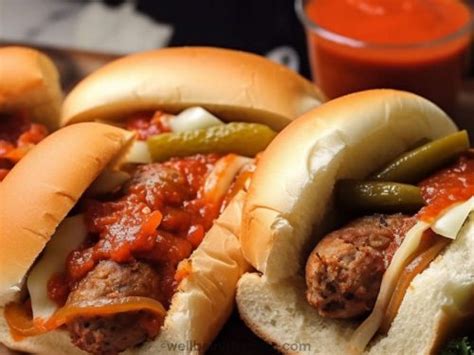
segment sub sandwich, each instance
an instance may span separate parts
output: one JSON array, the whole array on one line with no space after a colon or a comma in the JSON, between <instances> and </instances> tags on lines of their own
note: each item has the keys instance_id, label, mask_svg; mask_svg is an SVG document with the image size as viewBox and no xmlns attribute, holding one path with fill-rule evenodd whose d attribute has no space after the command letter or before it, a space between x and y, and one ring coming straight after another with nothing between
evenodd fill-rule
<instances>
[{"instance_id":1,"label":"sub sandwich","mask_svg":"<svg viewBox=\"0 0 474 355\"><path fill-rule=\"evenodd\" d=\"M2 181L13 166L36 144L40 141L51 131L59 127L60 107L62 96L58 72L53 62L44 54L34 49L23 47L0 47L0 181Z\"/></svg>"},{"instance_id":2,"label":"sub sandwich","mask_svg":"<svg viewBox=\"0 0 474 355\"><path fill-rule=\"evenodd\" d=\"M242 200L254 167L254 158L291 119L322 102L319 93L313 85L289 70L255 55L213 48L172 48L137 54L110 63L79 83L65 99L62 122L66 127L48 137L14 168L0 188L1 267L0 292L1 306L0 341L10 348L35 353L58 354L177 353L203 353L231 313L237 280L249 266L241 254L239 238Z\"/></svg>"},{"instance_id":3,"label":"sub sandwich","mask_svg":"<svg viewBox=\"0 0 474 355\"><path fill-rule=\"evenodd\" d=\"M252 180L244 207L241 241L244 255L258 272L246 273L238 282L237 303L241 317L256 334L286 353L349 354L428 354L440 350L453 326L472 315L474 290L474 226L470 217L474 199L474 161L467 133L458 130L449 117L431 102L412 94L391 90L372 90L342 97L316 108L294 121L278 135L263 154Z\"/></svg>"}]
</instances>

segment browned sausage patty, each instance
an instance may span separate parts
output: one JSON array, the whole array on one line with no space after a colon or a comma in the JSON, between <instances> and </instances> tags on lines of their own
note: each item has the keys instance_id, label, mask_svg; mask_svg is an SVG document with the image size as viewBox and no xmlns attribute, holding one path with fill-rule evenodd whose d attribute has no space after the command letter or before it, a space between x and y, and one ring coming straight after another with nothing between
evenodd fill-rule
<instances>
[{"instance_id":1,"label":"browned sausage patty","mask_svg":"<svg viewBox=\"0 0 474 355\"><path fill-rule=\"evenodd\" d=\"M371 310L376 300L380 287L383 275L391 260L394 253L402 241L406 232L414 225L416 219L400 214L392 215L375 215L356 219L344 227L325 236L311 253L306 266L307 300L318 312L322 317L337 318L350 318L360 316Z\"/></svg>"},{"instance_id":2,"label":"browned sausage patty","mask_svg":"<svg viewBox=\"0 0 474 355\"><path fill-rule=\"evenodd\" d=\"M67 301L67 306L86 302L92 304L106 300L121 298L128 296L139 296L160 299L159 279L157 273L147 264L137 262L126 264L119 264L112 261L101 261L77 286L70 294ZM73 343L81 349L93 354L113 355L133 346L140 344L157 334L150 334L150 325L157 321L151 313L143 312L130 312L122 313L111 316L79 317L67 325Z\"/></svg>"}]
</instances>

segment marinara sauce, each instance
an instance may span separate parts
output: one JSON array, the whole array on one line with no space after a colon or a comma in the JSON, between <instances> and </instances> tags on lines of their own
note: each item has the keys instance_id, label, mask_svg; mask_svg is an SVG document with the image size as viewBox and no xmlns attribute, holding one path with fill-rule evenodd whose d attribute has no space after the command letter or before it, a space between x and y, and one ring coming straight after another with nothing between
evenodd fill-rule
<instances>
[{"instance_id":1,"label":"marinara sauce","mask_svg":"<svg viewBox=\"0 0 474 355\"><path fill-rule=\"evenodd\" d=\"M456 0L301 0L304 5L300 14L306 26L310 59L314 78L330 99L349 93L372 88L391 88L412 91L428 98L447 110L451 110L455 102L455 97L460 85L464 59L469 45L471 14L470 10L464 2Z\"/></svg>"},{"instance_id":2,"label":"marinara sauce","mask_svg":"<svg viewBox=\"0 0 474 355\"><path fill-rule=\"evenodd\" d=\"M148 137L162 133L170 132L169 119L170 115L165 114L161 111L153 112L142 112L134 114L126 120L125 125L125 129L136 132L138 140L146 140Z\"/></svg>"},{"instance_id":3,"label":"marinara sauce","mask_svg":"<svg viewBox=\"0 0 474 355\"><path fill-rule=\"evenodd\" d=\"M155 268L160 276L163 303L166 305L172 297L178 282L175 276L178 263L189 256L197 248L219 214L220 204L212 204L204 198L203 191L206 177L213 168L220 156L216 154L210 154L179 158L175 158L163 163L156 163L139 166L133 173L130 181L123 187L119 197L105 201L93 200L85 201L85 218L90 237L83 246L69 255L66 265L66 275L55 275L48 284L49 297L60 304L65 302L70 289L83 278L102 260L112 260L119 263L124 263L136 260L146 262Z\"/></svg>"},{"instance_id":4,"label":"marinara sauce","mask_svg":"<svg viewBox=\"0 0 474 355\"><path fill-rule=\"evenodd\" d=\"M31 122L25 113L20 112L15 114L1 115L0 118L0 182L6 176L9 171L28 151L33 146L38 143L47 136L48 132L47 128L43 125Z\"/></svg>"},{"instance_id":5,"label":"marinara sauce","mask_svg":"<svg viewBox=\"0 0 474 355\"><path fill-rule=\"evenodd\" d=\"M434 174L420 183L419 185L421 189L423 198L428 204L419 211L418 217L423 220L429 222L435 218L446 208L450 206L454 203L464 201L474 196L474 158L469 154L465 154L458 159L454 164Z\"/></svg>"}]
</instances>

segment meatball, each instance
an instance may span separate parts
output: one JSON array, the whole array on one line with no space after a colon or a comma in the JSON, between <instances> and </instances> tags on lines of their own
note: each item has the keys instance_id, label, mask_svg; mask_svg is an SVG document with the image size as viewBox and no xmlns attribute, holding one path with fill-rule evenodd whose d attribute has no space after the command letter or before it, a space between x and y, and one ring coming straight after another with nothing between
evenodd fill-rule
<instances>
[{"instance_id":1,"label":"meatball","mask_svg":"<svg viewBox=\"0 0 474 355\"><path fill-rule=\"evenodd\" d=\"M415 223L415 219L401 214L392 215L375 215L356 219L344 227L325 236L312 252L307 262L306 268L307 300L316 309L320 315L324 317L345 319L363 315L373 308L378 294L383 276L392 258L394 253L401 243L405 234Z\"/></svg>"},{"instance_id":2,"label":"meatball","mask_svg":"<svg viewBox=\"0 0 474 355\"><path fill-rule=\"evenodd\" d=\"M168 167L158 163L139 166L134 172L131 179L125 187L124 192L129 194L137 188L144 187L145 197L148 204L156 209L162 209L161 200L165 200L167 204L174 205L181 205L183 198L186 199L192 198L192 193L185 175L178 170L172 167ZM156 198L158 196L162 198Z\"/></svg>"},{"instance_id":3,"label":"meatball","mask_svg":"<svg viewBox=\"0 0 474 355\"><path fill-rule=\"evenodd\" d=\"M116 354L126 349L140 344L147 340L156 336L162 323L152 314L145 311L127 312L109 316L78 317L66 325L68 329L73 343L83 350L93 354L105 354L109 355ZM157 273L147 264L136 262L125 264L119 264L112 261L102 261L79 282L69 296L66 305L88 304L92 305L97 302L130 296L139 296L160 299L160 281Z\"/></svg>"}]
</instances>

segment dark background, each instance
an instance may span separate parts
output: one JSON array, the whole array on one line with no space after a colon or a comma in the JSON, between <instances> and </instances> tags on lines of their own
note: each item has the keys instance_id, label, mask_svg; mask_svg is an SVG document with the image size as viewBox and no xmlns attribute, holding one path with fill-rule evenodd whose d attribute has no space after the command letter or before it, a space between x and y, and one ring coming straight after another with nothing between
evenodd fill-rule
<instances>
[{"instance_id":1,"label":"dark background","mask_svg":"<svg viewBox=\"0 0 474 355\"><path fill-rule=\"evenodd\" d=\"M174 27L174 32L168 46L199 45L219 46L228 48L245 50L264 55L279 47L289 47L293 49L298 57L300 73L309 77L309 72L304 31L295 13L293 0L136 0L136 9L158 21L170 24ZM110 6L120 5L126 0L104 0L103 2Z\"/></svg>"}]
</instances>

